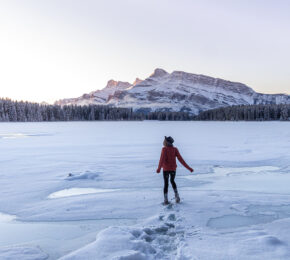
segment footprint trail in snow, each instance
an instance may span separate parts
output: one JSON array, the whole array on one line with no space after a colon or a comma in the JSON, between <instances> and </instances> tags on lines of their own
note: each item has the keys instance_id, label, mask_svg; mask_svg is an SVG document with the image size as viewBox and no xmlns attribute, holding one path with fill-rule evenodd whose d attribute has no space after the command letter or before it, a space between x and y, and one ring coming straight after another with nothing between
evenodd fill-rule
<instances>
[{"instance_id":1,"label":"footprint trail in snow","mask_svg":"<svg viewBox=\"0 0 290 260\"><path fill-rule=\"evenodd\" d=\"M195 259L188 253L186 253L188 248L185 240L188 237L199 236L199 230L193 227L190 228L185 226L182 214L182 204L170 204L167 206L163 206L158 215L147 220L142 226L138 225L129 227L124 226L120 227L110 227L100 232L97 236L96 241L72 253L61 258L63 260L70 260L86 258L87 259L97 259L132 260L130 259L139 260L191 260ZM98 256L96 256L95 252L98 252Z\"/></svg>"},{"instance_id":2,"label":"footprint trail in snow","mask_svg":"<svg viewBox=\"0 0 290 260\"><path fill-rule=\"evenodd\" d=\"M135 241L144 241L150 244L151 249L151 258L148 253L145 259L177 259L190 260L195 258L190 256L186 256L182 249L186 248L185 237L194 236L198 236L198 232L199 230L191 228L189 229L184 226L182 214L180 213L180 209L183 206L179 204L173 204L171 203L163 208L160 213L158 217L158 221L151 225L146 226L142 229L140 233L135 234Z\"/></svg>"}]
</instances>

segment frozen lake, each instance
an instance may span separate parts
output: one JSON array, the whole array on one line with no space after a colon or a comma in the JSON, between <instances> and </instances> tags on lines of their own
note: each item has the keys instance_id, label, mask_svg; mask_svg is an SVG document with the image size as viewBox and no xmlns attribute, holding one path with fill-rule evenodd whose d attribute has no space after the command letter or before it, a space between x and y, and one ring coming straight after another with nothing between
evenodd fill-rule
<instances>
[{"instance_id":1,"label":"frozen lake","mask_svg":"<svg viewBox=\"0 0 290 260\"><path fill-rule=\"evenodd\" d=\"M0 186L0 259L95 259L270 259L290 259L290 236L287 231L290 224L290 124L285 122L88 122L0 123ZM182 203L163 208L162 203L163 176L156 173L164 135L170 135L175 139L175 143L186 162L196 170L191 174L178 163L176 182L180 192ZM171 199L174 195L170 186L169 194Z\"/></svg>"}]
</instances>

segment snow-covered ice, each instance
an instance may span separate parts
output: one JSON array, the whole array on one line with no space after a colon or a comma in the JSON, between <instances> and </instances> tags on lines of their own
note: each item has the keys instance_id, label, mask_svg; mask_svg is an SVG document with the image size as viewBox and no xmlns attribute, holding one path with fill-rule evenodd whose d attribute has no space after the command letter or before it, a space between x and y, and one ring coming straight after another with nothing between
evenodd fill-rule
<instances>
[{"instance_id":1,"label":"snow-covered ice","mask_svg":"<svg viewBox=\"0 0 290 260\"><path fill-rule=\"evenodd\" d=\"M48 255L39 248L37 247L36 247L16 246L14 247L4 247L0 248L0 253L1 259L12 259L31 260L44 260L48 258Z\"/></svg>"},{"instance_id":2,"label":"snow-covered ice","mask_svg":"<svg viewBox=\"0 0 290 260\"><path fill-rule=\"evenodd\" d=\"M290 124L286 122L146 122L85 122L31 123L1 123L0 128L0 186L0 259L137 259L290 259L290 236L288 231L290 223ZM185 160L196 170L191 174L179 164L176 179L182 202L165 207L161 205L163 180L162 174L157 175L156 171L164 135L171 135ZM174 197L170 187L170 199Z\"/></svg>"}]
</instances>

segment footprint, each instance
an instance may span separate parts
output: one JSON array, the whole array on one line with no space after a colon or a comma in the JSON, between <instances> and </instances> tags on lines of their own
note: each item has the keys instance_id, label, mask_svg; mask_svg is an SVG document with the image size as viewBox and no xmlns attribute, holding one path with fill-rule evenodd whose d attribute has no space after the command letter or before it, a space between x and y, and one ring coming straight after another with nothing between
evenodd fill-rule
<instances>
[{"instance_id":1,"label":"footprint","mask_svg":"<svg viewBox=\"0 0 290 260\"><path fill-rule=\"evenodd\" d=\"M168 235L172 237L176 236L176 232L169 232Z\"/></svg>"},{"instance_id":2,"label":"footprint","mask_svg":"<svg viewBox=\"0 0 290 260\"><path fill-rule=\"evenodd\" d=\"M166 234L167 230L168 232L169 227L165 226L163 226L155 228L155 232L161 234Z\"/></svg>"},{"instance_id":3,"label":"footprint","mask_svg":"<svg viewBox=\"0 0 290 260\"><path fill-rule=\"evenodd\" d=\"M170 228L174 228L176 226L174 224L170 223L165 223L165 225L166 225Z\"/></svg>"},{"instance_id":4,"label":"footprint","mask_svg":"<svg viewBox=\"0 0 290 260\"><path fill-rule=\"evenodd\" d=\"M141 239L145 240L145 241L150 243L151 242L155 239L155 237L147 235L148 234L145 234L141 236Z\"/></svg>"},{"instance_id":5,"label":"footprint","mask_svg":"<svg viewBox=\"0 0 290 260\"><path fill-rule=\"evenodd\" d=\"M167 207L166 205L166 209L171 210L173 208L173 204L170 203L170 205L169 203Z\"/></svg>"},{"instance_id":6,"label":"footprint","mask_svg":"<svg viewBox=\"0 0 290 260\"><path fill-rule=\"evenodd\" d=\"M175 214L171 214L166 218L171 221L176 221L176 217Z\"/></svg>"},{"instance_id":7,"label":"footprint","mask_svg":"<svg viewBox=\"0 0 290 260\"><path fill-rule=\"evenodd\" d=\"M132 230L131 233L135 238L137 238L141 236L142 232L142 231L135 229L136 230Z\"/></svg>"},{"instance_id":8,"label":"footprint","mask_svg":"<svg viewBox=\"0 0 290 260\"><path fill-rule=\"evenodd\" d=\"M178 255L177 250L180 246L180 242L184 241L185 236L191 237L192 236L199 236L199 230L191 228L187 230L183 223L182 211L182 207L173 203L172 203L164 207L163 205L161 212L156 216L154 225L150 226L145 226L141 229L135 229L131 231L132 235L133 235L132 239L136 246L135 251L137 249L149 259L160 259L164 260L175 259L173 258Z\"/></svg>"},{"instance_id":9,"label":"footprint","mask_svg":"<svg viewBox=\"0 0 290 260\"><path fill-rule=\"evenodd\" d=\"M148 228L144 228L143 230L147 235L151 235L155 233L152 229Z\"/></svg>"}]
</instances>

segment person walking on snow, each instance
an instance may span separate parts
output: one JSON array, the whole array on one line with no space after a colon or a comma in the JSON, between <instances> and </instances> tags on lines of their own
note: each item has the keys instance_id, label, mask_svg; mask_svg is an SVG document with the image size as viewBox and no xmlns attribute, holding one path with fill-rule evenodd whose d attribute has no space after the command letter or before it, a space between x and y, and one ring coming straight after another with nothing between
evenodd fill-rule
<instances>
[{"instance_id":1,"label":"person walking on snow","mask_svg":"<svg viewBox=\"0 0 290 260\"><path fill-rule=\"evenodd\" d=\"M177 157L181 164L191 172L195 171L189 166L187 164L183 159L180 154L177 148L173 146L174 139L170 136L166 137L165 135L165 138L163 142L164 147L162 149L159 163L158 168L155 172L160 173L162 167L163 168L164 188L164 203L165 205L169 204L168 197L168 190L169 182L168 184L169 177L170 175L170 181L175 194L175 197L176 203L180 203L180 199L175 181L174 181L176 173L177 164L176 163L176 157Z\"/></svg>"}]
</instances>

